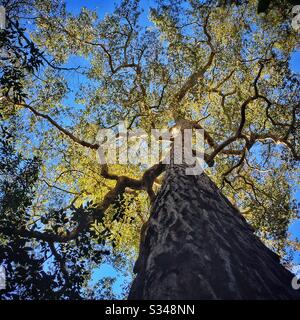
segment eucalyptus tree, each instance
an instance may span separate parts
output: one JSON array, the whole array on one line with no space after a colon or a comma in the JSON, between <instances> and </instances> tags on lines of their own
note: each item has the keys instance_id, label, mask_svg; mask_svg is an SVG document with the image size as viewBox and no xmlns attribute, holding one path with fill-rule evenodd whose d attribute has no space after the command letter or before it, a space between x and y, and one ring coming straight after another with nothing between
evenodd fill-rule
<instances>
[{"instance_id":1,"label":"eucalyptus tree","mask_svg":"<svg viewBox=\"0 0 300 320\"><path fill-rule=\"evenodd\" d=\"M286 19L289 8L273 8L263 19L256 14L257 0L230 6L218 6L216 1L158 1L145 15L138 1L121 1L112 13L99 18L98 13L83 7L78 15L70 14L62 1L6 2L9 21L33 21L27 32L18 32L23 42L33 41L43 55L44 65L22 78L22 89L27 95L20 101L15 101L9 94L2 98L7 115L13 109L24 123L24 132L18 143L29 153L38 153L43 160L37 185L38 205L32 204L31 216L40 220L39 224L22 226L18 232L39 241L77 245L80 238L92 232L91 242L99 238L103 243L128 256L140 251L134 270L137 274L129 296L133 299L169 298L288 298L297 296L290 286L292 275L279 263L279 259L257 237L261 238L269 248L282 256L289 241L287 232L290 221L298 216L293 194L299 155L299 77L290 69L290 58L297 45L297 34ZM185 165L166 164L162 161L148 167L134 161L128 164L99 164L95 157L101 146L96 138L99 129L116 128L120 122L126 123L127 132L142 128L149 136L153 128L200 129L204 131L205 173L198 176L184 176ZM69 210L62 225L46 218L45 213L49 206L57 205L57 197L77 208L88 203L92 209L76 216L76 223L71 223L74 213Z\"/></svg>"}]
</instances>

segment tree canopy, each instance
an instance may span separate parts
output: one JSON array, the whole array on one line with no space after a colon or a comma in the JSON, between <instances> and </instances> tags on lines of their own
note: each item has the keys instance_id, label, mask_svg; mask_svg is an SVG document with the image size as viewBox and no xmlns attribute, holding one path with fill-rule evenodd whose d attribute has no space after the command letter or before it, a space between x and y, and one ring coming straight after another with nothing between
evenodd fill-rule
<instances>
[{"instance_id":1,"label":"tree canopy","mask_svg":"<svg viewBox=\"0 0 300 320\"><path fill-rule=\"evenodd\" d=\"M288 1L284 7L273 7L264 17L257 14L257 0L222 6L217 1L179 0L159 0L145 13L139 1L129 0L120 1L113 12L100 17L98 12L83 7L78 15L68 12L66 4L60 0L1 1L6 8L8 24L6 30L1 30L0 94L1 122L8 127L13 125L14 149L7 145L1 152L1 212L0 244L4 251L18 251L31 269L39 265L36 272L66 297L82 297L82 290L94 267L100 264L107 250L111 250L115 261L134 256L138 248L141 227L148 217L150 204L160 184L164 166L161 162L147 168L138 163L100 165L95 156L99 147L96 139L99 128L116 128L120 122L125 122L128 131L140 128L149 134L152 128L171 128L177 121L187 121L192 128L204 129L206 172L255 229L257 234L275 251L285 258L287 245L291 244L288 235L288 225L298 214L294 193L300 154L299 137L299 77L290 67L290 56L296 48L298 35L288 20L292 6ZM16 252L12 261L6 253L0 258L15 262L14 269L24 262L16 260ZM45 257L35 258L28 253L26 245ZM9 138L3 133L3 146ZM46 262L48 251L52 258Z\"/></svg>"}]
</instances>

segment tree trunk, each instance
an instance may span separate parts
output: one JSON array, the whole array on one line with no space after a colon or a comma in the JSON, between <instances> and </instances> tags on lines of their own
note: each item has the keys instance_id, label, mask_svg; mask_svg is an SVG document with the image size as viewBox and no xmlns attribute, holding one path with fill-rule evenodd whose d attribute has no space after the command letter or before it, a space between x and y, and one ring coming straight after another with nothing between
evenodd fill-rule
<instances>
[{"instance_id":1,"label":"tree trunk","mask_svg":"<svg viewBox=\"0 0 300 320\"><path fill-rule=\"evenodd\" d=\"M191 176L185 175L185 165L170 165L167 171L164 182L152 206L150 219L147 223L141 242L139 257L135 265L134 271L137 275L132 285L128 299L276 299L300 299L300 292L293 289L291 285L293 275L281 265L278 256L270 250L253 234L253 230L242 216L222 194L205 173L197 176Z\"/></svg>"}]
</instances>

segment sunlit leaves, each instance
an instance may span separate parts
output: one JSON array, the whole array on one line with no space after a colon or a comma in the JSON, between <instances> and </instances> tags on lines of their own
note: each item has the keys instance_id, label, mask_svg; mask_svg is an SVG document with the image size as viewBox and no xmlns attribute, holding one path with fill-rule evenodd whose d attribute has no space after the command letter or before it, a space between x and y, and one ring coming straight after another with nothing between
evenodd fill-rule
<instances>
[{"instance_id":1,"label":"sunlit leaves","mask_svg":"<svg viewBox=\"0 0 300 320\"><path fill-rule=\"evenodd\" d=\"M242 210L249 221L263 238L275 240L281 245L287 234L288 223L296 215L292 200L291 181L295 173L284 145L272 138L257 139L251 151L245 149L247 139L251 140L254 135L284 137L288 134L289 141L299 151L299 140L295 129L287 129L299 115L295 110L295 105L299 100L299 82L290 70L289 58L297 43L297 37L287 22L287 18L276 9L263 18L256 13L257 1L248 1L238 6L218 7L203 1L163 1L149 12L147 24L137 1L121 1L114 12L100 19L97 13L83 7L78 14L67 13L64 6L55 1L40 1L31 11L38 15L35 21L37 28L30 35L52 60L55 66L61 63L81 64L81 69L69 71L56 68L42 68L39 75L24 84L29 99L38 110L50 116L78 137L94 143L99 128L115 127L122 120L131 128L142 128L148 132L152 128L166 127L179 115L200 122L217 144L234 135L241 123L241 105L258 90L260 95L270 99L256 98L247 105L243 130L244 138L234 142L229 147L240 152L245 151L247 160L227 176L229 183L223 184L225 173L240 160L240 156L217 155L212 173L212 177L230 199ZM27 116L23 117L28 129L24 134L23 141L33 140L32 144L26 143L27 151L42 154L44 163L38 185L38 205L43 209L50 205L59 206L65 201L65 207L71 202L75 207L83 206L89 201L100 205L108 192L116 185L116 181L103 178L95 151L86 150L39 118ZM132 190L126 190L120 204L110 206L103 221L95 222L94 229L100 240L103 234L119 250L126 252L136 250L142 223L146 220L149 204L144 192L132 195ZM199 77L179 101L174 101L174 95L186 83L187 79L206 64L212 50L216 54L203 77ZM144 169L139 164L126 166L117 164L109 166L109 170L118 176L141 177ZM212 147L207 144L206 151L211 153ZM262 66L261 76L257 78Z\"/></svg>"}]
</instances>

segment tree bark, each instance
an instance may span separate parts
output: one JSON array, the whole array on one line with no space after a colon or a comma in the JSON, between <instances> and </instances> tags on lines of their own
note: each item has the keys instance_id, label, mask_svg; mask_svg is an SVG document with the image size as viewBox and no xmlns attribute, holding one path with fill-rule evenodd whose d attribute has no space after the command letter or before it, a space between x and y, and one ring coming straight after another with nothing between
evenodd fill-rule
<instances>
[{"instance_id":1,"label":"tree bark","mask_svg":"<svg viewBox=\"0 0 300 320\"><path fill-rule=\"evenodd\" d=\"M138 274L133 282L128 299L132 300L163 299L255 299L300 299L300 292L293 289L291 285L293 275L280 264L279 257L264 245L253 232L254 231L239 212L219 190L215 184L203 173L197 176L189 176L185 174L185 165L170 165L167 170L164 182L152 206L150 219L146 224L141 241L139 256L133 271Z\"/></svg>"}]
</instances>

